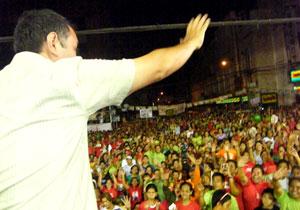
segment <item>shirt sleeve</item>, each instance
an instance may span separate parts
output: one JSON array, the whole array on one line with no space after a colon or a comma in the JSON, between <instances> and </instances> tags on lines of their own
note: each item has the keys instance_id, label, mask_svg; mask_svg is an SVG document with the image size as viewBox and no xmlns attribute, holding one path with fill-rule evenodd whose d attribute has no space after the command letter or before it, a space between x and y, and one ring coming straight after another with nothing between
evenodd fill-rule
<instances>
[{"instance_id":1,"label":"shirt sleeve","mask_svg":"<svg viewBox=\"0 0 300 210\"><path fill-rule=\"evenodd\" d=\"M78 65L78 70L77 74L78 78L78 91L81 104L85 107L88 115L92 114L101 108L111 105L119 105L125 98L128 94L130 90L133 83L135 72L135 68L134 61L130 59L116 60L87 59L86 59L83 59Z\"/></svg>"},{"instance_id":2,"label":"shirt sleeve","mask_svg":"<svg viewBox=\"0 0 300 210\"><path fill-rule=\"evenodd\" d=\"M282 193L278 198L274 192L274 197L277 199L281 206L284 202L287 202L285 201L288 196L288 195L285 190L282 190Z\"/></svg>"}]
</instances>

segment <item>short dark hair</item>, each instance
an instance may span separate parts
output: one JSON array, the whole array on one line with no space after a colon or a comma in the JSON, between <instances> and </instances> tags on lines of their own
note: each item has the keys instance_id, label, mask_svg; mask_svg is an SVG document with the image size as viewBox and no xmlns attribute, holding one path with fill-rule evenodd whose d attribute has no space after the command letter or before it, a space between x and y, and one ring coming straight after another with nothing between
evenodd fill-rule
<instances>
[{"instance_id":1,"label":"short dark hair","mask_svg":"<svg viewBox=\"0 0 300 210\"><path fill-rule=\"evenodd\" d=\"M231 199L230 195L225 191L227 190L217 190L213 193L212 200L212 208L213 208L220 202L222 205L227 201Z\"/></svg>"},{"instance_id":2,"label":"short dark hair","mask_svg":"<svg viewBox=\"0 0 300 210\"><path fill-rule=\"evenodd\" d=\"M225 183L225 177L222 173L218 172L215 172L212 177L212 180L215 179L213 178L218 176L221 177L223 183L224 181Z\"/></svg>"},{"instance_id":3,"label":"short dark hair","mask_svg":"<svg viewBox=\"0 0 300 210\"><path fill-rule=\"evenodd\" d=\"M190 191L192 192L191 196L194 196L194 191L193 187L191 183L184 181L186 182L184 182L180 184L180 188L181 190L184 185L190 186L189 187Z\"/></svg>"},{"instance_id":4,"label":"short dark hair","mask_svg":"<svg viewBox=\"0 0 300 210\"><path fill-rule=\"evenodd\" d=\"M275 201L276 201L276 198L274 196L274 190L271 188L267 188L262 192L261 197L265 194L271 194L272 196L272 200Z\"/></svg>"},{"instance_id":5,"label":"short dark hair","mask_svg":"<svg viewBox=\"0 0 300 210\"><path fill-rule=\"evenodd\" d=\"M264 174L264 170L262 166L259 164L257 164L252 168L251 173L253 173L254 169L257 168L261 170L262 174Z\"/></svg>"},{"instance_id":6,"label":"short dark hair","mask_svg":"<svg viewBox=\"0 0 300 210\"><path fill-rule=\"evenodd\" d=\"M51 10L47 9L43 9L41 10L31 10L23 12L23 13L18 20L16 27L14 31L14 49L15 53L24 51L28 51L38 53L40 53L43 44L46 40L47 36L50 32L56 32L61 43L63 47L66 39L69 35L69 28L70 24L66 18Z\"/></svg>"},{"instance_id":7,"label":"short dark hair","mask_svg":"<svg viewBox=\"0 0 300 210\"><path fill-rule=\"evenodd\" d=\"M285 163L289 169L290 167L290 165L288 161L284 159L280 159L276 164L276 165L278 168L280 164Z\"/></svg>"},{"instance_id":8,"label":"short dark hair","mask_svg":"<svg viewBox=\"0 0 300 210\"><path fill-rule=\"evenodd\" d=\"M289 187L294 180L295 180L299 182L300 182L300 178L295 177L291 177L289 180Z\"/></svg>"}]
</instances>

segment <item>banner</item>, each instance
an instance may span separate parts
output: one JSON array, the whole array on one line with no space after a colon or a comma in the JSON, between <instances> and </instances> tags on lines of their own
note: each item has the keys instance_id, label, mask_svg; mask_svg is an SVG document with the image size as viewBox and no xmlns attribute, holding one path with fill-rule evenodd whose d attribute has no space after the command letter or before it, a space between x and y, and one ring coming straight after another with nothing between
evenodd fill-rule
<instances>
[{"instance_id":1,"label":"banner","mask_svg":"<svg viewBox=\"0 0 300 210\"><path fill-rule=\"evenodd\" d=\"M262 104L266 104L277 103L277 94L275 93L268 93L264 94L261 94L261 102Z\"/></svg>"},{"instance_id":2,"label":"banner","mask_svg":"<svg viewBox=\"0 0 300 210\"><path fill-rule=\"evenodd\" d=\"M150 108L146 109L144 108L139 110L140 112L140 118L152 118L153 117L152 113L152 109Z\"/></svg>"},{"instance_id":3,"label":"banner","mask_svg":"<svg viewBox=\"0 0 300 210\"><path fill-rule=\"evenodd\" d=\"M177 114L185 112L185 103L181 103L183 104L171 105L159 105L158 108L158 114L161 116L168 116L177 115Z\"/></svg>"},{"instance_id":4,"label":"banner","mask_svg":"<svg viewBox=\"0 0 300 210\"><path fill-rule=\"evenodd\" d=\"M112 126L111 123L105 123L101 124L90 124L88 125L88 129L89 133L91 131L101 131L112 130Z\"/></svg>"}]
</instances>

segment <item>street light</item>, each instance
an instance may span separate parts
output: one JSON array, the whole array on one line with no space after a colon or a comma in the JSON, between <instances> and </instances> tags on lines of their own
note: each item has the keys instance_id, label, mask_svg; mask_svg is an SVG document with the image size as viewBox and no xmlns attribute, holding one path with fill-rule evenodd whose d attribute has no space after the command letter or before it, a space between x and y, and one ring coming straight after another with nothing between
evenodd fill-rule
<instances>
[{"instance_id":1,"label":"street light","mask_svg":"<svg viewBox=\"0 0 300 210\"><path fill-rule=\"evenodd\" d=\"M226 67L227 66L229 62L225 59L222 59L220 63L222 67Z\"/></svg>"},{"instance_id":2,"label":"street light","mask_svg":"<svg viewBox=\"0 0 300 210\"><path fill-rule=\"evenodd\" d=\"M160 92L160 95L163 95L164 93L165 92Z\"/></svg>"}]
</instances>

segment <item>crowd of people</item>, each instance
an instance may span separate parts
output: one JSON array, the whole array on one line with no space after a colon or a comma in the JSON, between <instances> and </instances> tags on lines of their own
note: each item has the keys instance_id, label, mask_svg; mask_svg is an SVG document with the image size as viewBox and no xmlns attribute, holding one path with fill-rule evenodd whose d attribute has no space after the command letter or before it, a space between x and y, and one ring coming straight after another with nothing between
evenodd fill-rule
<instances>
[{"instance_id":1,"label":"crowd of people","mask_svg":"<svg viewBox=\"0 0 300 210\"><path fill-rule=\"evenodd\" d=\"M211 109L189 111L176 116L166 117L157 117L152 119L120 124L117 129L110 131L89 132L89 151L91 171L99 209L165 210L205 209L214 210L220 209L245 210L273 209L294 210L300 209L300 143L299 139L300 131L300 107L269 107L263 111L259 109L239 111L221 109L217 110Z\"/></svg>"}]
</instances>

